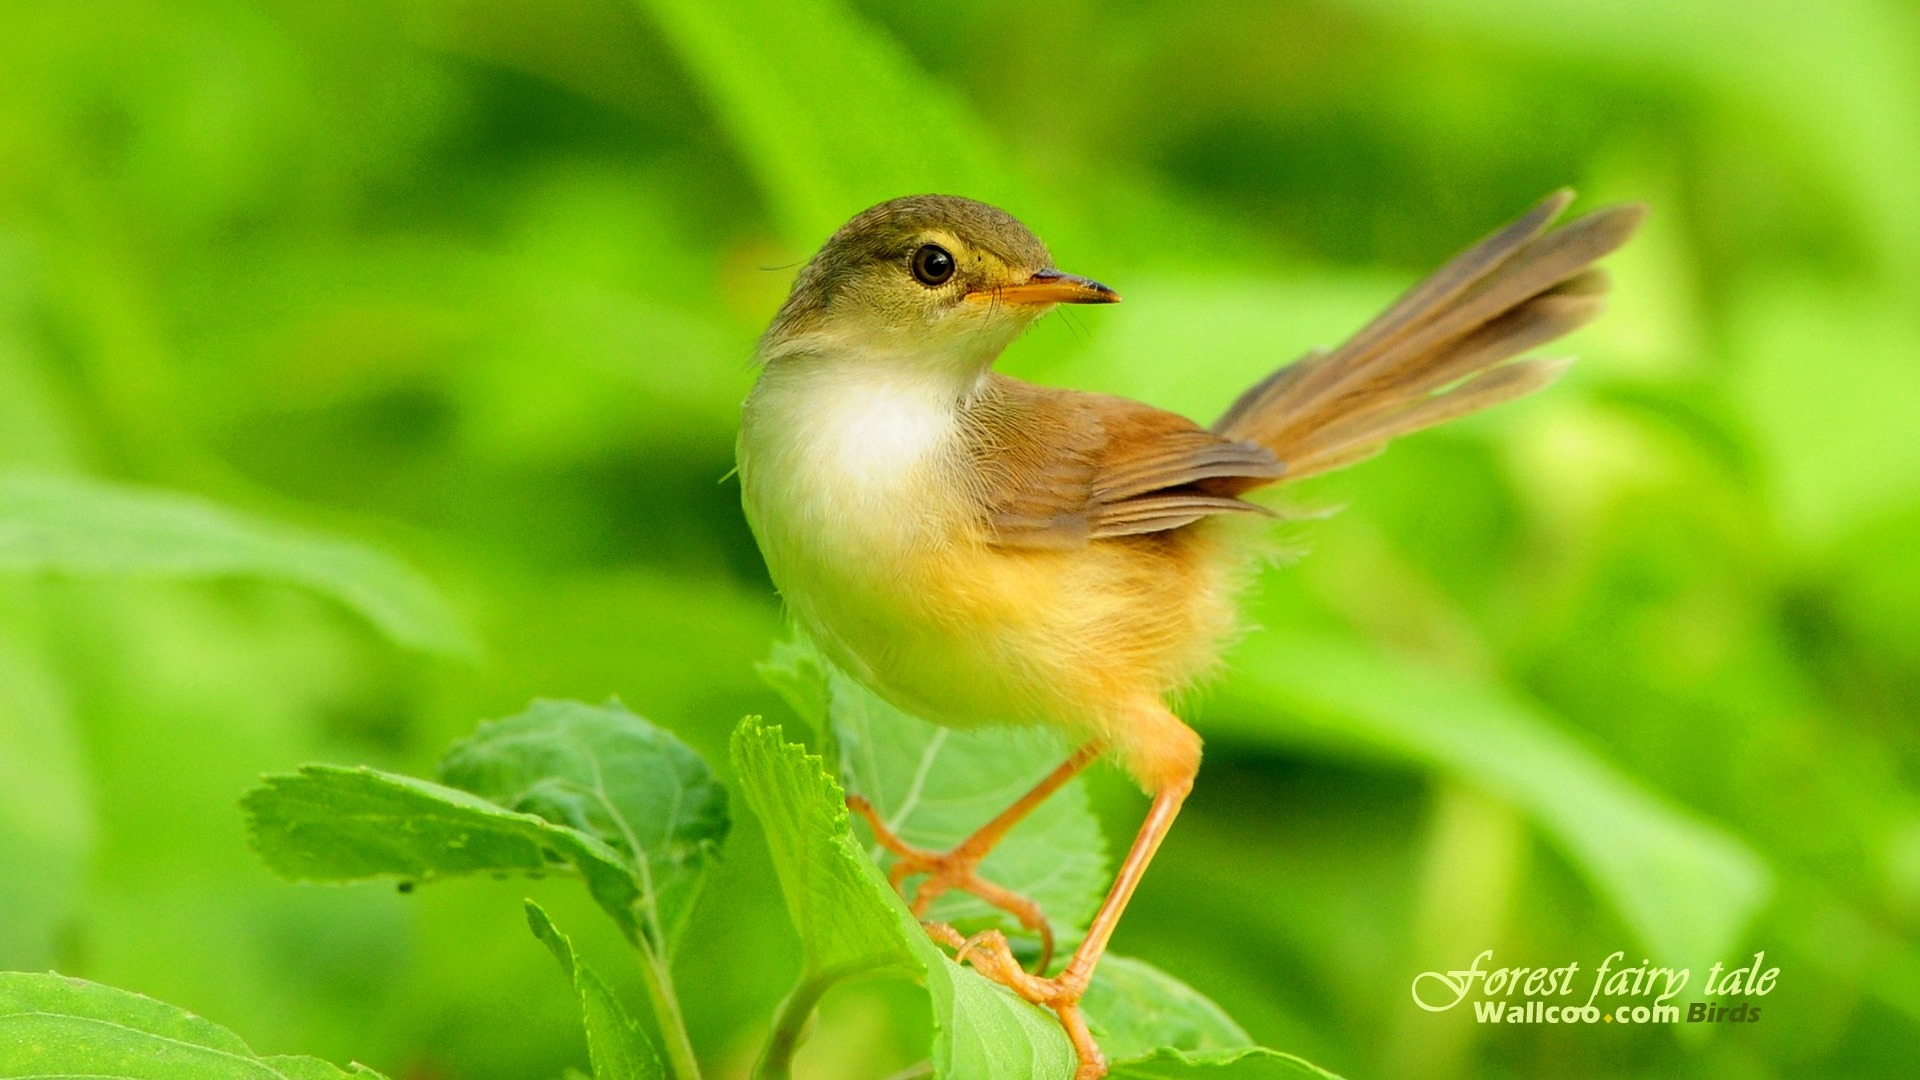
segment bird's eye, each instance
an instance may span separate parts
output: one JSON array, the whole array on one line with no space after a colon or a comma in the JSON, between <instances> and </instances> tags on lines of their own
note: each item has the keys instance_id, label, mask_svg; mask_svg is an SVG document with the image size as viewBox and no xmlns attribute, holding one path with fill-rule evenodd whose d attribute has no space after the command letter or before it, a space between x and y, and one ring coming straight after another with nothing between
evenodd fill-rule
<instances>
[{"instance_id":1,"label":"bird's eye","mask_svg":"<svg viewBox=\"0 0 1920 1080\"><path fill-rule=\"evenodd\" d=\"M947 250L937 245L928 244L920 247L912 256L911 265L912 272L916 279L926 286L933 287L942 285L952 278L956 268L955 260Z\"/></svg>"}]
</instances>

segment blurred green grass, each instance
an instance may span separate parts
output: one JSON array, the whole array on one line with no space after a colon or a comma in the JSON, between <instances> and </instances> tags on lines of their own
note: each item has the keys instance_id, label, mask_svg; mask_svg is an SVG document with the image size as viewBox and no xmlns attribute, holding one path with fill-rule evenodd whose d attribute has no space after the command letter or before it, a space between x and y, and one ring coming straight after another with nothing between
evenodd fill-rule
<instances>
[{"instance_id":1,"label":"blurred green grass","mask_svg":"<svg viewBox=\"0 0 1920 1080\"><path fill-rule=\"evenodd\" d=\"M0 467L160 487L399 554L447 593L485 651L472 665L396 649L345 608L281 585L0 575L0 966L59 969L155 995L221 1020L263 1050L363 1059L398 1078L542 1078L585 1060L564 990L520 924L528 888L569 927L599 925L565 887L500 883L393 893L281 887L246 852L234 801L259 773L314 758L422 770L449 740L538 696L621 697L720 762L738 716L784 709L753 675L781 621L729 483L734 408L751 379L751 344L799 260L852 211L908 190L951 190L1004 203L1045 236L1063 265L1114 283L1127 305L1046 320L1007 357L1013 373L1140 396L1206 417L1273 364L1344 334L1416 275L1553 186L1653 204L1651 229L1614 263L1619 302L1571 346L1583 360L1552 394L1408 444L1294 497L1341 514L1284 530L1308 555L1261 579L1246 670L1202 695L1208 773L1117 944L1213 994L1257 1037L1355 1077L1905 1077L1920 1052L1920 207L1920 22L1909 4L1359 0L1275 4L695 4L682 1L128 3L0 7ZM1721 830L1770 868L1773 902L1739 938L1784 968L1766 1023L1693 1040L1664 1032L1482 1031L1409 1008L1410 977L1485 949L1555 963L1647 946L1524 799L1433 757L1367 754L1311 737L1263 686L1295 684L1259 648L1306 637L1531 709L1655 800ZM745 823L692 928L680 978L695 1038L720 1076L739 1075L798 962L753 827ZM801 1065L820 1077L879 1076L912 1060L925 1035L910 994L839 991ZM1119 835L1139 803L1109 776L1102 800ZM581 937L588 954L618 949L606 928Z\"/></svg>"}]
</instances>

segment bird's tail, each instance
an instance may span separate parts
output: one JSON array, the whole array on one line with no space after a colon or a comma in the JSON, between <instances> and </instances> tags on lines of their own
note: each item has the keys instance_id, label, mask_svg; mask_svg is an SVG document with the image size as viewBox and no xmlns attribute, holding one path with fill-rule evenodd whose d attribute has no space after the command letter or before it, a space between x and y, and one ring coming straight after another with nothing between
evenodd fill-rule
<instances>
[{"instance_id":1,"label":"bird's tail","mask_svg":"<svg viewBox=\"0 0 1920 1080\"><path fill-rule=\"evenodd\" d=\"M1600 312L1609 281L1593 263L1625 243L1644 216L1644 206L1633 204L1603 209L1548 230L1574 196L1564 189L1460 255L1411 290L1338 349L1312 352L1248 389L1212 427L1217 434L1265 445L1286 465L1285 481L1336 469L1376 454L1392 439L1526 394L1554 382L1570 360L1505 361L1585 324Z\"/></svg>"}]
</instances>

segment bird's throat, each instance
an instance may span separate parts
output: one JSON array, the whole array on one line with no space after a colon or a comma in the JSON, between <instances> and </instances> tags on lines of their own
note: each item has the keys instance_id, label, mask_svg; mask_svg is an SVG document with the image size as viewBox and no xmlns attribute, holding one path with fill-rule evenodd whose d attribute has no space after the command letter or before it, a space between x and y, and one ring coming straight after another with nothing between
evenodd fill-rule
<instances>
[{"instance_id":1,"label":"bird's throat","mask_svg":"<svg viewBox=\"0 0 1920 1080\"><path fill-rule=\"evenodd\" d=\"M952 503L961 490L952 473L959 463L961 406L984 376L939 364L902 365L895 358L843 353L792 359L766 367L746 405L741 434L741 469L749 513L773 563L777 581L785 569L811 576L833 566L870 572L950 535L964 509Z\"/></svg>"}]
</instances>

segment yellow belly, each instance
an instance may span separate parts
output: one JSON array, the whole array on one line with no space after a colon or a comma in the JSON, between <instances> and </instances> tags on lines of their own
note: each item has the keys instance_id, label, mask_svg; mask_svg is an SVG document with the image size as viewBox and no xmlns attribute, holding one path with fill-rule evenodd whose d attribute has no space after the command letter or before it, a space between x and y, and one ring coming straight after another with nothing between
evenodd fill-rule
<instances>
[{"instance_id":1,"label":"yellow belly","mask_svg":"<svg viewBox=\"0 0 1920 1080\"><path fill-rule=\"evenodd\" d=\"M901 708L944 725L1024 724L1062 727L1082 735L1103 734L1131 704L1147 697L1157 701L1211 667L1221 640L1232 629L1231 564L1212 530L1203 525L1172 534L1101 541L1068 552L997 548L971 538L935 550L879 579L865 578L858 567L846 567L826 589L786 590L793 611L836 660Z\"/></svg>"}]
</instances>

